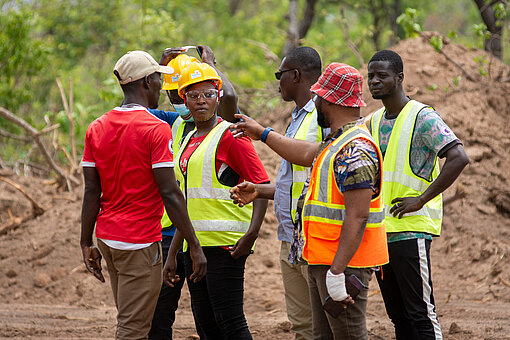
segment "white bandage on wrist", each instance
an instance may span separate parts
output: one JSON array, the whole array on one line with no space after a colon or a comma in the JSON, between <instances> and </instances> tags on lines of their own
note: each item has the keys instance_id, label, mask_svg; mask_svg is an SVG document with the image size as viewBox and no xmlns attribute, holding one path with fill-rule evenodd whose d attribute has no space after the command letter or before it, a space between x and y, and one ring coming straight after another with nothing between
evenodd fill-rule
<instances>
[{"instance_id":1,"label":"white bandage on wrist","mask_svg":"<svg viewBox=\"0 0 510 340\"><path fill-rule=\"evenodd\" d=\"M342 301L346 299L348 295L346 291L345 281L345 277L344 273L337 274L333 274L329 269L326 276L326 284L327 290L332 299L336 301Z\"/></svg>"}]
</instances>

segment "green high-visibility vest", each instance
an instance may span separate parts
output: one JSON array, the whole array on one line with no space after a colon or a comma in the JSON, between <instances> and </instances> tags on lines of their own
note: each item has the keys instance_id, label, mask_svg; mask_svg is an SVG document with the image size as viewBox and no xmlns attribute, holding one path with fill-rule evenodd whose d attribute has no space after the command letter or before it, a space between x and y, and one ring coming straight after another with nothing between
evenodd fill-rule
<instances>
[{"instance_id":1,"label":"green high-visibility vest","mask_svg":"<svg viewBox=\"0 0 510 340\"><path fill-rule=\"evenodd\" d=\"M433 235L440 235L442 216L442 198L441 194L435 197L424 205L419 211L407 213L400 219L388 213L392 206L391 201L398 197L415 197L421 195L439 175L439 165L436 158L432 174L428 180L414 174L410 162L410 155L413 133L417 116L420 111L428 106L411 99L405 106L399 114L396 120L388 143L383 162L383 181L382 192L385 211L386 232L404 232L408 231L429 233ZM380 144L379 135L380 125L385 109L381 108L372 115L371 122L371 132L378 146Z\"/></svg>"},{"instance_id":2,"label":"green high-visibility vest","mask_svg":"<svg viewBox=\"0 0 510 340\"><path fill-rule=\"evenodd\" d=\"M172 132L172 139L173 137L172 148L173 154L175 160L175 156L179 151L183 137L186 123L181 117L177 117L173 124L171 128ZM172 227L173 224L168 215L165 208L165 210L161 220L161 224L163 229Z\"/></svg>"},{"instance_id":3,"label":"green high-visibility vest","mask_svg":"<svg viewBox=\"0 0 510 340\"><path fill-rule=\"evenodd\" d=\"M320 143L322 140L322 129L318 126L317 117L317 111L315 107L312 111L307 113L300 125L293 139L305 140L314 143ZM297 208L298 200L303 190L304 186L309 174L310 168L294 164L292 164L292 173L293 181L291 187L291 216L293 223L296 223L295 218Z\"/></svg>"},{"instance_id":4,"label":"green high-visibility vest","mask_svg":"<svg viewBox=\"0 0 510 340\"><path fill-rule=\"evenodd\" d=\"M194 133L188 133L176 157L175 174L185 195L188 213L196 234L202 246L224 246L233 245L249 230L253 209L253 203L242 207L235 205L230 197L230 187L224 185L219 182L216 169L216 155L218 147L224 133L230 133L229 128L231 123L223 121L213 128L190 157L187 164L187 175L183 174L179 165L182 154Z\"/></svg>"}]
</instances>

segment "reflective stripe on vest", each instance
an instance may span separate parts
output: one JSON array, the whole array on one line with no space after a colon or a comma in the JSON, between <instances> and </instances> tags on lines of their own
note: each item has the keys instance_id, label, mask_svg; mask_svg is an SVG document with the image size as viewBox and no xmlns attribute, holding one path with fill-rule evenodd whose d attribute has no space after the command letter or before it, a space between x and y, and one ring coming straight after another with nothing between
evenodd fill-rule
<instances>
[{"instance_id":1,"label":"reflective stripe on vest","mask_svg":"<svg viewBox=\"0 0 510 340\"><path fill-rule=\"evenodd\" d=\"M187 164L187 175L184 176L179 165L182 154L194 133L189 133L178 153L175 171L177 179L181 184L186 197L188 213L197 236L202 246L219 246L234 245L240 237L246 233L250 225L253 208L252 203L241 208L233 203L229 193L230 187L221 184L217 178L216 163L216 153L220 142L224 134L228 132L231 123L223 121L213 128L190 157Z\"/></svg>"},{"instance_id":2,"label":"reflective stripe on vest","mask_svg":"<svg viewBox=\"0 0 510 340\"><path fill-rule=\"evenodd\" d=\"M334 175L334 161L339 152L349 143L356 138L362 138L373 144L379 155L380 169L382 177L382 156L380 152L365 126L354 126L345 132L322 151L317 158L313 169L309 188L306 196L303 215L303 228L305 239L303 255L310 265L317 264L331 265L337 251L343 223L346 214L344 202L344 197L337 184ZM368 219L361 244L347 266L352 267L370 267L382 265L389 262L386 235L384 224L384 214L381 194L371 200Z\"/></svg>"},{"instance_id":3,"label":"reflective stripe on vest","mask_svg":"<svg viewBox=\"0 0 510 340\"><path fill-rule=\"evenodd\" d=\"M184 133L186 123L181 117L177 117L173 124L171 128L172 132L172 140L173 138L172 147L173 155L175 160L180 148ZM162 229L171 227L173 224L166 211L165 210L161 220Z\"/></svg>"},{"instance_id":4,"label":"reflective stripe on vest","mask_svg":"<svg viewBox=\"0 0 510 340\"><path fill-rule=\"evenodd\" d=\"M317 111L315 107L314 110L307 113L296 133L293 139L305 140L314 143L320 143L322 140L322 129L318 126L317 117ZM310 168L305 167L293 164L291 164L292 170L293 181L291 185L291 216L293 223L296 223L295 218L298 200L303 190L306 181L308 177L308 172Z\"/></svg>"},{"instance_id":5,"label":"reflective stripe on vest","mask_svg":"<svg viewBox=\"0 0 510 340\"><path fill-rule=\"evenodd\" d=\"M440 234L443 211L441 194L426 203L423 208L415 212L407 213L400 219L391 215L389 211L393 205L391 201L398 197L415 197L421 195L439 175L439 165L436 157L434 166L430 179L424 179L413 173L410 163L410 153L415 123L419 112L430 106L411 100L404 107L396 119L388 144L383 163L383 201L385 206L386 222L386 232L404 232L409 231L429 233L436 236ZM385 109L383 108L373 114L371 121L371 129L375 141L379 146L380 125Z\"/></svg>"}]
</instances>

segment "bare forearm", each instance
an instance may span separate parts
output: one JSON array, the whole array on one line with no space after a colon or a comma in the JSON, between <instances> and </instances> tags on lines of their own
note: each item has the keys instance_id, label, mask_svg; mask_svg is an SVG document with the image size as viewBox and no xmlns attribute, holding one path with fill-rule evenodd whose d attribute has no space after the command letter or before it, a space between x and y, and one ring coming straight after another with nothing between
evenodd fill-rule
<instances>
[{"instance_id":1,"label":"bare forearm","mask_svg":"<svg viewBox=\"0 0 510 340\"><path fill-rule=\"evenodd\" d=\"M268 203L266 199L257 198L253 203L253 210L252 217L249 229L246 234L251 237L255 239L257 238L266 212Z\"/></svg>"},{"instance_id":2,"label":"bare forearm","mask_svg":"<svg viewBox=\"0 0 510 340\"><path fill-rule=\"evenodd\" d=\"M274 198L275 189L275 185L273 184L254 184L255 187L257 192L257 198L262 199L268 199L273 200ZM266 204L267 206L267 201Z\"/></svg>"},{"instance_id":3,"label":"bare forearm","mask_svg":"<svg viewBox=\"0 0 510 340\"><path fill-rule=\"evenodd\" d=\"M188 215L185 200L183 195L177 184L174 172L172 168L155 168L153 171L157 185L167 213L174 225L180 232L187 241L191 248L199 247L200 245L195 233Z\"/></svg>"},{"instance_id":4,"label":"bare forearm","mask_svg":"<svg viewBox=\"0 0 510 340\"><path fill-rule=\"evenodd\" d=\"M352 217L347 215L343 223L342 230L339 241L338 249L335 256L330 270L335 274L338 274L343 272L358 249L363 237L366 223L366 218Z\"/></svg>"},{"instance_id":5,"label":"bare forearm","mask_svg":"<svg viewBox=\"0 0 510 340\"><path fill-rule=\"evenodd\" d=\"M82 247L92 246L92 236L97 216L100 210L101 187L99 175L96 169L92 167L83 167L84 185L84 191L81 218L81 236L80 243Z\"/></svg>"},{"instance_id":6,"label":"bare forearm","mask_svg":"<svg viewBox=\"0 0 510 340\"><path fill-rule=\"evenodd\" d=\"M197 239L188 214L186 205L183 194L179 191L177 192L172 192L162 195L163 200L167 214L177 229L184 239L186 239L190 246L195 246L199 245L198 239Z\"/></svg>"},{"instance_id":7,"label":"bare forearm","mask_svg":"<svg viewBox=\"0 0 510 340\"><path fill-rule=\"evenodd\" d=\"M446 161L439 175L431 184L420 197L423 204L424 204L443 192L453 184L467 164L469 163L469 159L465 153L462 146L458 145L447 152L446 157Z\"/></svg>"},{"instance_id":8,"label":"bare forearm","mask_svg":"<svg viewBox=\"0 0 510 340\"><path fill-rule=\"evenodd\" d=\"M168 256L173 256L174 258L177 254L182 248L184 238L182 234L179 230L176 230L174 235L172 239L171 245L168 252Z\"/></svg>"},{"instance_id":9,"label":"bare forearm","mask_svg":"<svg viewBox=\"0 0 510 340\"><path fill-rule=\"evenodd\" d=\"M331 267L332 274L338 274L343 272L361 244L369 214L370 205L372 194L372 190L367 188L344 191L345 216L343 223L337 251Z\"/></svg>"},{"instance_id":10,"label":"bare forearm","mask_svg":"<svg viewBox=\"0 0 510 340\"><path fill-rule=\"evenodd\" d=\"M273 131L271 131L268 135L265 143L274 151L283 158L289 162L295 164L308 167L311 167L319 148L320 144L312 143L307 141L290 138Z\"/></svg>"},{"instance_id":11,"label":"bare forearm","mask_svg":"<svg viewBox=\"0 0 510 340\"><path fill-rule=\"evenodd\" d=\"M92 236L97 216L99 212L100 208L100 192L99 195L95 192L90 192L85 191L83 201L81 217L81 235L80 244L83 245L88 246L92 244Z\"/></svg>"}]
</instances>

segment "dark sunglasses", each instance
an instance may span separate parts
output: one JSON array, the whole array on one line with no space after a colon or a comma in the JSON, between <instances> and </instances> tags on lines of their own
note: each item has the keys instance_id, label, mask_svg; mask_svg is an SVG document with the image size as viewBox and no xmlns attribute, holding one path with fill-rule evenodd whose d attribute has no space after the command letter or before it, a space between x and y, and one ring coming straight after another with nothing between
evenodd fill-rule
<instances>
[{"instance_id":1,"label":"dark sunglasses","mask_svg":"<svg viewBox=\"0 0 510 340\"><path fill-rule=\"evenodd\" d=\"M277 80L280 80L283 73L288 71L297 70L294 68L292 69L290 69L278 71L275 72L275 76Z\"/></svg>"}]
</instances>

